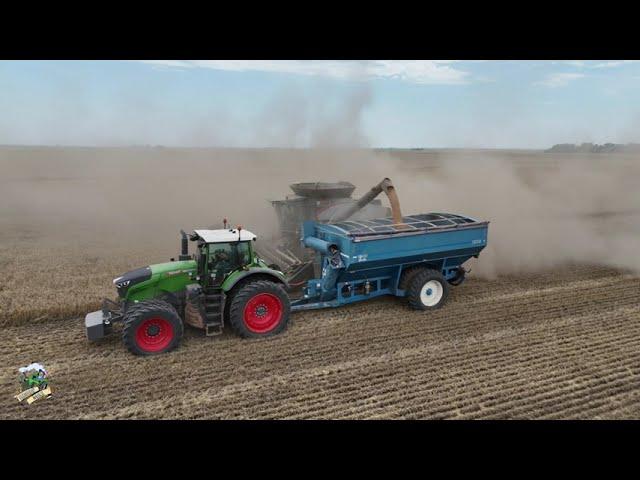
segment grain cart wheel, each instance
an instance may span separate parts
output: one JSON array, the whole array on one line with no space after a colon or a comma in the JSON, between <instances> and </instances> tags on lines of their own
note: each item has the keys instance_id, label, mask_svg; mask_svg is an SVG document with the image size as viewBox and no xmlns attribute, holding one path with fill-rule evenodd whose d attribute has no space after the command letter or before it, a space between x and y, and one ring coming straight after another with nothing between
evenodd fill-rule
<instances>
[{"instance_id":1,"label":"grain cart wheel","mask_svg":"<svg viewBox=\"0 0 640 480\"><path fill-rule=\"evenodd\" d=\"M136 355L150 355L162 353L169 351L178 345L183 335L183 324L174 307L165 301L159 300L147 300L138 303L129 308L124 318L123 341L130 352Z\"/></svg>"},{"instance_id":2,"label":"grain cart wheel","mask_svg":"<svg viewBox=\"0 0 640 480\"><path fill-rule=\"evenodd\" d=\"M425 266L415 266L413 267L409 267L404 269L400 278L398 288L406 290L411 283L412 279L419 273L425 269Z\"/></svg>"},{"instance_id":3,"label":"grain cart wheel","mask_svg":"<svg viewBox=\"0 0 640 480\"><path fill-rule=\"evenodd\" d=\"M408 289L408 294L409 304L413 309L430 310L440 308L445 302L447 298L449 290L449 285L441 273L435 270L425 269L413 277Z\"/></svg>"},{"instance_id":4,"label":"grain cart wheel","mask_svg":"<svg viewBox=\"0 0 640 480\"><path fill-rule=\"evenodd\" d=\"M282 285L266 280L259 280L244 284L233 296L229 310L229 319L232 329L240 336L246 338L254 338L275 335L285 330L289 322L290 306L290 300Z\"/></svg>"}]
</instances>

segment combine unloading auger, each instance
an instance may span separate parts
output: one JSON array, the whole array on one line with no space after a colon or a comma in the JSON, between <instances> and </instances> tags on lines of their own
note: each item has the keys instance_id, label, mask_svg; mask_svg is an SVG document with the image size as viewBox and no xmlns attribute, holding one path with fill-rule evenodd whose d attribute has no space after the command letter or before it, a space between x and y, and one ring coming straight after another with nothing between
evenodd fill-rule
<instances>
[{"instance_id":1,"label":"combine unloading auger","mask_svg":"<svg viewBox=\"0 0 640 480\"><path fill-rule=\"evenodd\" d=\"M391 211L394 225L402 225L402 215L398 196L392 183L389 178L385 178L380 183L375 186L364 196L353 205L347 208L344 212L335 214L329 221L332 222L336 222L349 220L352 216L374 200L378 195L384 191L388 198L391 206Z\"/></svg>"}]
</instances>

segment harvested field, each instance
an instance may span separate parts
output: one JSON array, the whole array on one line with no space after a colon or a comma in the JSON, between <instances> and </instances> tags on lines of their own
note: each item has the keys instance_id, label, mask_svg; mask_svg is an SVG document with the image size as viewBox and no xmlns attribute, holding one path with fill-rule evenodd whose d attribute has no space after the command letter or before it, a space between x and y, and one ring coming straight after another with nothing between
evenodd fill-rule
<instances>
[{"instance_id":1,"label":"harvested field","mask_svg":"<svg viewBox=\"0 0 640 480\"><path fill-rule=\"evenodd\" d=\"M5 327L0 348L0 418L458 418L639 418L640 406L640 278L610 269L584 266L566 269L561 276L554 272L496 280L471 280L455 290L446 308L430 314L408 310L399 299L384 299L333 310L295 314L290 329L282 336L256 341L241 340L228 332L215 340L189 329L181 348L171 354L148 358L133 357L123 349L117 335L96 346L86 342L81 318ZM36 357L48 366L55 381L55 397L28 407L13 400L15 367Z\"/></svg>"},{"instance_id":2,"label":"harvested field","mask_svg":"<svg viewBox=\"0 0 640 480\"><path fill-rule=\"evenodd\" d=\"M625 187L637 183L640 161L625 157L605 165L584 160L588 172L568 189L563 157L530 152L476 154L506 156L514 170L477 189L454 171L442 171L447 152L415 152L375 153L379 160L356 182L360 193L386 175L392 177L407 211L455 210L492 220L487 251L482 253L469 280L453 290L445 308L430 313L411 311L401 299L380 299L331 310L297 313L284 335L258 341L240 340L227 331L221 337L205 338L199 331L187 329L182 346L170 354L142 359L126 352L117 334L92 345L85 338L82 314L97 307L102 296L113 296L112 278L132 268L161 261L178 254L178 229L206 225L225 215L259 232L268 232L272 216L264 198L281 198L291 180L352 180L369 153L348 153L352 166L339 169L332 178L318 177L317 159L329 154L298 153L281 161L282 152L235 152L122 150L0 149L0 270L4 280L0 287L0 418L452 418L640 418L640 277L637 260L639 192ZM15 401L17 369L35 360L49 368L55 396L28 406ZM229 203L248 170L233 170L234 161L250 165L261 186L230 206ZM170 195L150 196L168 185L178 186ZM298 154L306 158L297 170L287 167ZM558 196L563 207L551 212L549 199ZM451 183L466 187L444 198ZM89 154L95 163L83 164Z\"/></svg>"}]
</instances>

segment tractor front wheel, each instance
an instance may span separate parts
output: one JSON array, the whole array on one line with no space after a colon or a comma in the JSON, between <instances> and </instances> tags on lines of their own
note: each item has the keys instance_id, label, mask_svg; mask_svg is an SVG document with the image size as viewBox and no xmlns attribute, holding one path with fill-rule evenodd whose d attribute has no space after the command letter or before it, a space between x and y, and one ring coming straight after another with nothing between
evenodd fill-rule
<instances>
[{"instance_id":1,"label":"tractor front wheel","mask_svg":"<svg viewBox=\"0 0 640 480\"><path fill-rule=\"evenodd\" d=\"M274 282L263 280L259 280L242 285L232 298L229 310L229 318L230 324L235 333L244 338L255 338L269 336L280 333L286 329L289 321L290 309L290 300L283 286Z\"/></svg>"},{"instance_id":2,"label":"tractor front wheel","mask_svg":"<svg viewBox=\"0 0 640 480\"><path fill-rule=\"evenodd\" d=\"M165 301L157 300L147 300L135 304L127 310L124 318L123 341L130 352L136 355L152 355L170 351L179 344L183 334L183 323L174 307Z\"/></svg>"}]
</instances>

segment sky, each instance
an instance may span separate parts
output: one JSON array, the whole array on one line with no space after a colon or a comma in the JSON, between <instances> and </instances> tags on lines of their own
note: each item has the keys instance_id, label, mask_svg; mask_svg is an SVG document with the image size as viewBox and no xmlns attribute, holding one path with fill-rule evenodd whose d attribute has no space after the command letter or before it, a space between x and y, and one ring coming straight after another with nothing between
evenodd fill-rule
<instances>
[{"instance_id":1,"label":"sky","mask_svg":"<svg viewBox=\"0 0 640 480\"><path fill-rule=\"evenodd\" d=\"M556 143L617 143L640 142L640 62L611 60L523 61L477 61L233 60L207 61L161 60L153 61L0 61L0 144L41 145L129 146L134 145L258 147L547 148Z\"/></svg>"}]
</instances>

